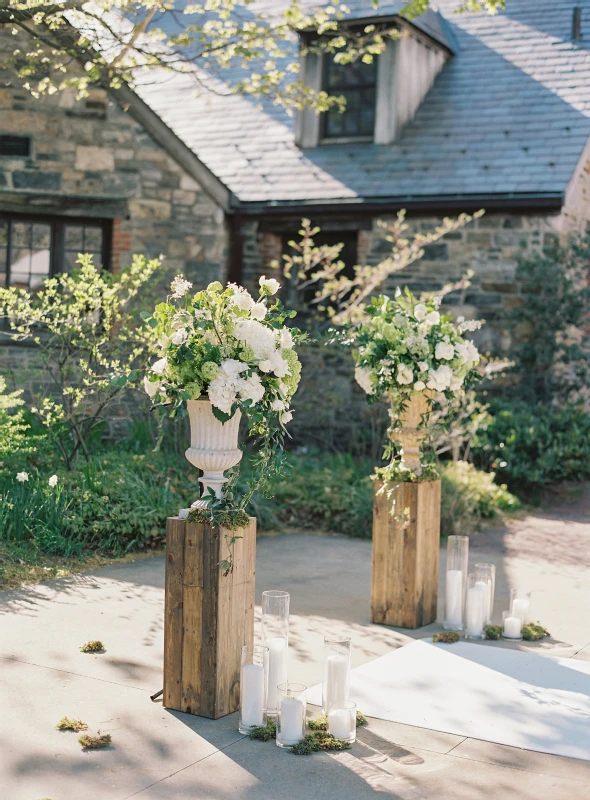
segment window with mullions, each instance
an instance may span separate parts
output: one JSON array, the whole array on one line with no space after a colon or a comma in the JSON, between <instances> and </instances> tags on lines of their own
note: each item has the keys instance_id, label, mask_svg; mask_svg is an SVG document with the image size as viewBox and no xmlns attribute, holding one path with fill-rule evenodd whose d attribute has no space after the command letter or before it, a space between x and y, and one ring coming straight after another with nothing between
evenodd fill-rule
<instances>
[{"instance_id":1,"label":"window with mullions","mask_svg":"<svg viewBox=\"0 0 590 800\"><path fill-rule=\"evenodd\" d=\"M35 291L49 275L70 270L75 267L78 253L89 253L93 255L95 266L102 267L108 265L108 250L110 239L110 222L94 220L72 221L55 218L30 218L0 214L0 286L11 286Z\"/></svg>"},{"instance_id":2,"label":"window with mullions","mask_svg":"<svg viewBox=\"0 0 590 800\"><path fill-rule=\"evenodd\" d=\"M347 64L337 64L330 55L325 55L324 89L331 96L343 95L346 99L346 109L341 113L336 106L323 114L322 127L322 139L352 138L372 140L374 133L377 78L377 61L375 57L371 63L364 63L360 60Z\"/></svg>"}]
</instances>

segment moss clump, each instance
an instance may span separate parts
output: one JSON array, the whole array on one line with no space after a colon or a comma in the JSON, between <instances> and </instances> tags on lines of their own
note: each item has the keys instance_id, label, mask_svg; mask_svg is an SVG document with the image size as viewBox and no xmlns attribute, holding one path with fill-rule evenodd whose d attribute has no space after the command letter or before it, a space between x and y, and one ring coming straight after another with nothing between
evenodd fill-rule
<instances>
[{"instance_id":1,"label":"moss clump","mask_svg":"<svg viewBox=\"0 0 590 800\"><path fill-rule=\"evenodd\" d=\"M496 625L486 625L484 628L485 638L489 640L500 640L502 633L502 626Z\"/></svg>"},{"instance_id":2,"label":"moss clump","mask_svg":"<svg viewBox=\"0 0 590 800\"><path fill-rule=\"evenodd\" d=\"M276 737L276 723L270 719L265 726L261 726L253 727L249 732L250 739L262 741L267 741Z\"/></svg>"},{"instance_id":3,"label":"moss clump","mask_svg":"<svg viewBox=\"0 0 590 800\"><path fill-rule=\"evenodd\" d=\"M368 720L367 719L363 713L359 711L357 711L356 716L356 725L357 727L361 727L368 724Z\"/></svg>"},{"instance_id":4,"label":"moss clump","mask_svg":"<svg viewBox=\"0 0 590 800\"><path fill-rule=\"evenodd\" d=\"M206 524L216 527L220 527L231 530L236 530L248 527L249 523L249 515L242 509L225 509L223 508L219 510L201 509L194 509L188 513L188 521Z\"/></svg>"},{"instance_id":5,"label":"moss clump","mask_svg":"<svg viewBox=\"0 0 590 800\"><path fill-rule=\"evenodd\" d=\"M84 734L77 739L83 749L97 749L104 748L110 745L112 741L112 738L110 734L102 734L99 733L95 736Z\"/></svg>"},{"instance_id":6,"label":"moss clump","mask_svg":"<svg viewBox=\"0 0 590 800\"><path fill-rule=\"evenodd\" d=\"M350 749L350 744L335 738L330 734L324 731L319 730L307 735L291 748L292 753L298 755L308 755L314 752L323 751L340 751Z\"/></svg>"},{"instance_id":7,"label":"moss clump","mask_svg":"<svg viewBox=\"0 0 590 800\"><path fill-rule=\"evenodd\" d=\"M88 729L88 725L80 719L69 718L64 716L57 724L56 727L59 730L70 730L75 732L79 732L84 731Z\"/></svg>"},{"instance_id":8,"label":"moss clump","mask_svg":"<svg viewBox=\"0 0 590 800\"><path fill-rule=\"evenodd\" d=\"M104 652L105 648L103 644L100 640L91 640L86 643L79 648L81 652L87 653L91 653Z\"/></svg>"},{"instance_id":9,"label":"moss clump","mask_svg":"<svg viewBox=\"0 0 590 800\"><path fill-rule=\"evenodd\" d=\"M533 641L539 640L550 635L548 630L538 623L529 623L522 626L522 636L524 640Z\"/></svg>"},{"instance_id":10,"label":"moss clump","mask_svg":"<svg viewBox=\"0 0 590 800\"><path fill-rule=\"evenodd\" d=\"M459 641L460 637L458 633L454 631L446 631L434 634L433 635L433 642L439 642L447 644L451 644L455 643Z\"/></svg>"}]
</instances>

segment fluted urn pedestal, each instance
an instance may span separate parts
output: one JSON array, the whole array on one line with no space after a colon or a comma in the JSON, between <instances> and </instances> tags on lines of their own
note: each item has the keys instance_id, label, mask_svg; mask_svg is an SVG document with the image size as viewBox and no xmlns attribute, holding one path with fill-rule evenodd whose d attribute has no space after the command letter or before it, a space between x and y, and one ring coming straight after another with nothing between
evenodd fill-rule
<instances>
[{"instance_id":1,"label":"fluted urn pedestal","mask_svg":"<svg viewBox=\"0 0 590 800\"><path fill-rule=\"evenodd\" d=\"M385 484L375 481L374 490L372 554L372 585L371 616L372 622L413 629L434 622L437 616L437 594L439 561L441 482L436 480ZM395 434L395 439L402 444L404 466L414 471L420 465L420 443L425 433L418 428L424 415L428 409L426 398L421 394L415 394L400 420L403 429Z\"/></svg>"}]
</instances>

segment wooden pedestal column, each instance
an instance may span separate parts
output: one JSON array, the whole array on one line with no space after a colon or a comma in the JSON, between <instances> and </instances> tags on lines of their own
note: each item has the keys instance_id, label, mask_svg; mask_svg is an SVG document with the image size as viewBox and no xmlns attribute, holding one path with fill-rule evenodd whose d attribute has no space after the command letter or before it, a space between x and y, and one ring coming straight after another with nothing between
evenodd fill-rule
<instances>
[{"instance_id":1,"label":"wooden pedestal column","mask_svg":"<svg viewBox=\"0 0 590 800\"><path fill-rule=\"evenodd\" d=\"M223 530L199 523L191 523L174 517L168 518L165 599L164 664L164 707L215 719L238 710L241 649L243 645L253 643L254 627L256 520L251 517L249 527L226 534L240 536L234 547L234 568L231 574L224 577L218 563L229 555Z\"/></svg>"},{"instance_id":2,"label":"wooden pedestal column","mask_svg":"<svg viewBox=\"0 0 590 800\"><path fill-rule=\"evenodd\" d=\"M382 484L375 481L374 498L372 554L372 622L407 628L417 628L435 621L437 616L437 595L439 554L441 481L413 483L401 483L389 486L391 493L386 490L379 494Z\"/></svg>"}]
</instances>

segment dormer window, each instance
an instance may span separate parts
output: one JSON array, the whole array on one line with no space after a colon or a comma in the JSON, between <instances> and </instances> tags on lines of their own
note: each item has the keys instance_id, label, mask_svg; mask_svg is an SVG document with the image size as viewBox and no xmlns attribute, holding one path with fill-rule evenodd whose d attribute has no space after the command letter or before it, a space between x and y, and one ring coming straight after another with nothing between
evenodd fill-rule
<instances>
[{"instance_id":1,"label":"dormer window","mask_svg":"<svg viewBox=\"0 0 590 800\"><path fill-rule=\"evenodd\" d=\"M377 82L377 58L370 63L365 63L360 60L346 64L338 64L329 56L325 56L324 90L331 96L344 96L346 100L346 107L343 113L336 107L323 114L321 136L322 140L350 139L372 141L374 136Z\"/></svg>"}]
</instances>

